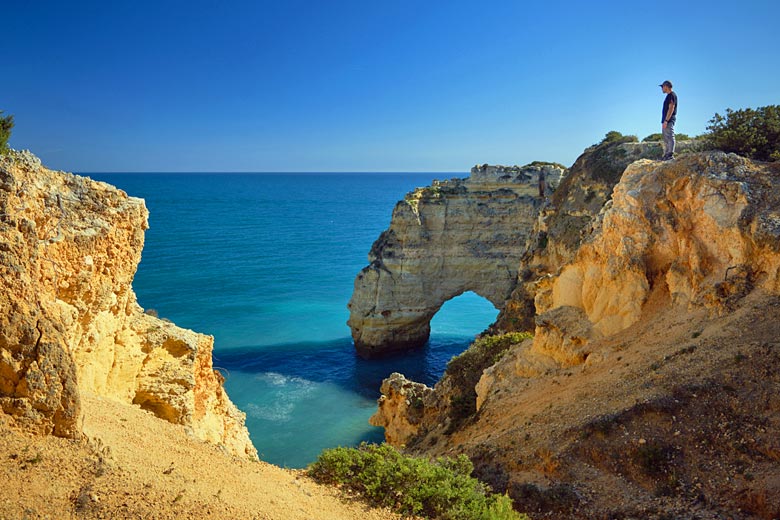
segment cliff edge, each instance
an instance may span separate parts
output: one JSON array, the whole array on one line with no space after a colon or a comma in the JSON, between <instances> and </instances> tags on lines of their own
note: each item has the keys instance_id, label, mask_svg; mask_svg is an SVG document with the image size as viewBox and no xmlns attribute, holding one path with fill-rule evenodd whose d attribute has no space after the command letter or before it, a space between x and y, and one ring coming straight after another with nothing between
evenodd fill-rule
<instances>
[{"instance_id":1,"label":"cliff edge","mask_svg":"<svg viewBox=\"0 0 780 520\"><path fill-rule=\"evenodd\" d=\"M138 406L167 421L184 426L196 437L225 447L232 454L257 459L257 455L244 424L245 415L234 406L223 389L223 377L212 368L213 337L192 332L142 312L131 285L142 251L148 214L143 202L109 185L71 174L49 170L30 152L14 152L0 158L0 358L0 407L17 425L39 433L76 438L82 430L81 396L86 393Z\"/></svg>"}]
</instances>

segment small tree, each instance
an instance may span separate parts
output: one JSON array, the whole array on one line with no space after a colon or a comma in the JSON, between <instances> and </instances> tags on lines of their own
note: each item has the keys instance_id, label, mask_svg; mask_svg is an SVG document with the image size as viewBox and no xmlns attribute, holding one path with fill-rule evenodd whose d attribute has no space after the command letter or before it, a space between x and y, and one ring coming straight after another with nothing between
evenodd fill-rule
<instances>
[{"instance_id":1,"label":"small tree","mask_svg":"<svg viewBox=\"0 0 780 520\"><path fill-rule=\"evenodd\" d=\"M764 161L780 161L780 105L770 105L756 109L726 110L725 117L717 113L710 121L705 137L713 147L726 152L733 152L754 159Z\"/></svg>"},{"instance_id":2,"label":"small tree","mask_svg":"<svg viewBox=\"0 0 780 520\"><path fill-rule=\"evenodd\" d=\"M11 130L14 125L13 115L3 116L3 112L4 111L0 110L0 154L4 154L7 153L8 149L7 143L11 134Z\"/></svg>"}]
</instances>

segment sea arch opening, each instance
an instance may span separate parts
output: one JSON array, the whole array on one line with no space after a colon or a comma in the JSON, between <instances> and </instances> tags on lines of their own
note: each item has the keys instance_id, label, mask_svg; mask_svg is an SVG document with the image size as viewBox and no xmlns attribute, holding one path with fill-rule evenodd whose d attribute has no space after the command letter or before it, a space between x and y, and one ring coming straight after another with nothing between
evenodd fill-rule
<instances>
[{"instance_id":1,"label":"sea arch opening","mask_svg":"<svg viewBox=\"0 0 780 520\"><path fill-rule=\"evenodd\" d=\"M496 320L499 310L488 299L472 291L466 291L445 301L430 320L431 336L437 335L448 336L469 337L473 340L475 336L483 331Z\"/></svg>"},{"instance_id":2,"label":"sea arch opening","mask_svg":"<svg viewBox=\"0 0 780 520\"><path fill-rule=\"evenodd\" d=\"M423 354L425 358L425 374L418 375L419 380L431 386L440 379L449 361L466 350L478 334L482 332L495 321L499 311L489 300L472 291L466 291L445 301L430 321L431 332Z\"/></svg>"}]
</instances>

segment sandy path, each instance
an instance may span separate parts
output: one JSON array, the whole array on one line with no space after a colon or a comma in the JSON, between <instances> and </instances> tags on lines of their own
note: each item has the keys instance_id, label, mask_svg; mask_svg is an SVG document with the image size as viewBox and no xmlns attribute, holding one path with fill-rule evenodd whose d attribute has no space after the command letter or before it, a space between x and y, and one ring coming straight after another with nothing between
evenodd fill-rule
<instances>
[{"instance_id":1,"label":"sandy path","mask_svg":"<svg viewBox=\"0 0 780 520\"><path fill-rule=\"evenodd\" d=\"M336 490L316 484L299 471L285 470L269 464L241 460L226 454L219 448L187 436L183 428L165 422L140 409L93 396L83 395L85 440L78 441L29 435L9 428L5 416L0 417L0 519L42 518L61 519L79 518L186 519L219 518L306 520L324 519L367 520L397 519L390 512L365 507L361 503L345 500Z\"/></svg>"}]
</instances>

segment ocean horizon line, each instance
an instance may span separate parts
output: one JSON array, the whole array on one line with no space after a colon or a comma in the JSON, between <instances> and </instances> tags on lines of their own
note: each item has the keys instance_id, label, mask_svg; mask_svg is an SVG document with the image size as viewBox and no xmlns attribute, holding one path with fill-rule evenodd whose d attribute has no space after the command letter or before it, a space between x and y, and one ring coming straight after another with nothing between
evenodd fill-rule
<instances>
[{"instance_id":1,"label":"ocean horizon line","mask_svg":"<svg viewBox=\"0 0 780 520\"><path fill-rule=\"evenodd\" d=\"M74 174L87 176L95 174L106 175L150 174L173 175L289 175L293 176L298 175L302 176L311 175L397 175L422 174L430 174L453 175L464 174L468 175L470 171L357 171L284 171L280 172L272 171L99 171L73 171Z\"/></svg>"}]
</instances>

